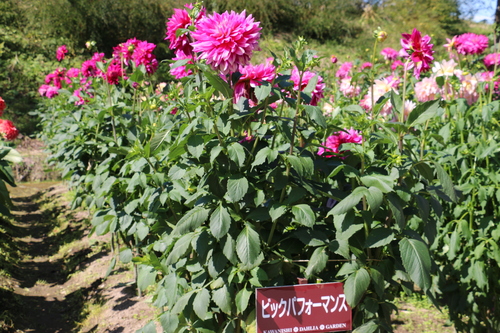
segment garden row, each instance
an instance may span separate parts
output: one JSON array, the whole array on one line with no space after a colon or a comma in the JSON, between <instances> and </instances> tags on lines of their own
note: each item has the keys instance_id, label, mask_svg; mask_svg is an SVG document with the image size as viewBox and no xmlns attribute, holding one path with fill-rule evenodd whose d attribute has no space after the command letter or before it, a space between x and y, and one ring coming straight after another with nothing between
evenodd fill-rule
<instances>
[{"instance_id":1,"label":"garden row","mask_svg":"<svg viewBox=\"0 0 500 333\"><path fill-rule=\"evenodd\" d=\"M376 51L388 33L376 30L372 58L338 65L334 56L329 67L318 74L312 71L321 61L302 39L262 64L251 64L252 54L257 51L261 28L247 12L208 13L199 4L177 9L167 23L167 38L176 56L169 65L178 82L160 83L149 81L159 64L153 54L156 45L133 38L115 47L111 59L98 52L78 68L58 68L47 76L39 92L47 98L41 112L43 137L65 176L77 191L74 206L84 205L95 210L92 223L97 234L111 233L120 250L116 260L135 263L138 289L152 292L154 304L162 310L158 318L165 332L255 332L255 287L295 284L298 278L327 281L343 281L346 300L353 309L353 325L357 332L391 331L390 314L396 309L392 300L402 290L410 293L417 287L437 304L446 304L456 329L470 332L497 331L500 324L499 247L499 141L496 67L500 62L498 54L484 56L489 42L485 36L466 34L454 37L448 44L451 60L435 61L430 37L416 31L402 35L402 50L382 49L383 60L376 62ZM62 61L68 52L62 46L56 55ZM152 322L143 331L153 330Z\"/></svg>"}]
</instances>

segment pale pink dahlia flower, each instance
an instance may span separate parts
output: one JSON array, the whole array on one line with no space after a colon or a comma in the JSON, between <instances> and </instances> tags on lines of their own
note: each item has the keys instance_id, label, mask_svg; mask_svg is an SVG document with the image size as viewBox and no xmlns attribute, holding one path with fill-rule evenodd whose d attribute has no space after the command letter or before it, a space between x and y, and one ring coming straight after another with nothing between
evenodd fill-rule
<instances>
[{"instance_id":1,"label":"pale pink dahlia flower","mask_svg":"<svg viewBox=\"0 0 500 333\"><path fill-rule=\"evenodd\" d=\"M167 27L165 39L170 41L170 49L183 52L184 54L188 55L192 53L192 47L187 32L181 34L177 37L177 31L180 29L188 29L190 25L195 25L199 20L205 16L205 9L202 7L194 23L186 9L174 9L174 13L172 17L167 20L166 27ZM193 9L193 4L187 4L184 6L188 9Z\"/></svg>"},{"instance_id":2,"label":"pale pink dahlia flower","mask_svg":"<svg viewBox=\"0 0 500 333\"><path fill-rule=\"evenodd\" d=\"M489 41L487 36L483 35L479 35L472 33L466 33L458 36L455 43L458 53L466 55L471 54L479 54L483 53L488 46Z\"/></svg>"},{"instance_id":3,"label":"pale pink dahlia flower","mask_svg":"<svg viewBox=\"0 0 500 333\"><path fill-rule=\"evenodd\" d=\"M410 58L410 68L413 67L414 69L414 74L417 79L420 78L420 73L428 71L430 68L430 64L434 58L433 58L432 54L435 52L432 50L433 44L430 44L430 37L426 34L423 38L420 32L415 28L411 34L402 34L401 44L403 48L406 53L405 58Z\"/></svg>"},{"instance_id":4,"label":"pale pink dahlia flower","mask_svg":"<svg viewBox=\"0 0 500 333\"><path fill-rule=\"evenodd\" d=\"M398 55L398 51L395 50L395 49L388 47L386 48L384 48L380 53L384 58L385 60L389 61L393 61L397 59Z\"/></svg>"},{"instance_id":5,"label":"pale pink dahlia flower","mask_svg":"<svg viewBox=\"0 0 500 333\"><path fill-rule=\"evenodd\" d=\"M297 68L295 66L291 74L291 79L294 83L294 91L303 91L307 86L309 82L314 76L318 75L318 79L315 87L312 92L311 97L310 105L317 105L320 99L324 97L323 91L326 85L323 82L323 78L317 74L309 71L305 71L302 75L302 80L300 83L300 74Z\"/></svg>"},{"instance_id":6,"label":"pale pink dahlia flower","mask_svg":"<svg viewBox=\"0 0 500 333\"><path fill-rule=\"evenodd\" d=\"M56 57L59 62L63 60L68 52L66 45L63 45L58 48L57 47L56 53Z\"/></svg>"},{"instance_id":7,"label":"pale pink dahlia flower","mask_svg":"<svg viewBox=\"0 0 500 333\"><path fill-rule=\"evenodd\" d=\"M400 82L398 78L393 76L391 76L378 80L374 80L373 91L373 100L376 104L378 100L388 92L392 90L398 94L397 88ZM360 105L366 110L372 110L372 90L373 89L369 88L367 93L360 102ZM384 105L380 111L380 115L384 117L388 117L392 111L392 105L389 99Z\"/></svg>"},{"instance_id":8,"label":"pale pink dahlia flower","mask_svg":"<svg viewBox=\"0 0 500 333\"><path fill-rule=\"evenodd\" d=\"M342 79L340 85L339 89L343 94L346 97L351 98L356 97L360 94L361 88L361 87L356 84L353 85L351 81L353 79L349 77L347 77Z\"/></svg>"},{"instance_id":9,"label":"pale pink dahlia flower","mask_svg":"<svg viewBox=\"0 0 500 333\"><path fill-rule=\"evenodd\" d=\"M454 75L459 75L460 71L456 69L456 68L458 64L452 59L448 60L448 61L444 60L441 62L435 62L433 68L432 67L433 74L434 72L436 76L441 76L450 77Z\"/></svg>"},{"instance_id":10,"label":"pale pink dahlia flower","mask_svg":"<svg viewBox=\"0 0 500 333\"><path fill-rule=\"evenodd\" d=\"M438 86L434 77L424 78L420 81L415 84L415 95L416 99L420 102L424 102L434 100L436 99L440 92L439 86Z\"/></svg>"},{"instance_id":11,"label":"pale pink dahlia flower","mask_svg":"<svg viewBox=\"0 0 500 333\"><path fill-rule=\"evenodd\" d=\"M327 138L326 142L322 143L324 147L320 147L317 153L318 155L322 155L326 157L331 157L336 155L340 155L345 151L340 151L340 148L343 143L354 143L361 144L363 139L360 132L351 128L351 129L343 131L336 132L332 135Z\"/></svg>"},{"instance_id":12,"label":"pale pink dahlia flower","mask_svg":"<svg viewBox=\"0 0 500 333\"><path fill-rule=\"evenodd\" d=\"M255 65L249 64L245 66L241 66L239 70L241 76L235 85L234 90L234 99L236 103L241 96L256 102L258 102L254 94L254 88L261 85L263 81L264 82L272 82L276 76L276 70L275 66L268 62L264 64Z\"/></svg>"},{"instance_id":13,"label":"pale pink dahlia flower","mask_svg":"<svg viewBox=\"0 0 500 333\"><path fill-rule=\"evenodd\" d=\"M461 79L461 85L458 93L458 97L465 98L468 104L471 105L475 103L479 99L479 94L477 90L479 83L478 77L480 78L480 74L476 75L466 74Z\"/></svg>"},{"instance_id":14,"label":"pale pink dahlia flower","mask_svg":"<svg viewBox=\"0 0 500 333\"><path fill-rule=\"evenodd\" d=\"M219 71L223 74L227 74L236 72L240 66L244 66L248 64L254 50L258 49L258 41L260 37L260 31L259 22L255 22L251 14L247 16L245 11L239 14L232 11L230 13L226 11L222 14L214 13L201 19L197 26L197 30L191 33L196 42L191 44L194 52L200 52L200 59L206 59L207 63L214 69Z\"/></svg>"}]
</instances>

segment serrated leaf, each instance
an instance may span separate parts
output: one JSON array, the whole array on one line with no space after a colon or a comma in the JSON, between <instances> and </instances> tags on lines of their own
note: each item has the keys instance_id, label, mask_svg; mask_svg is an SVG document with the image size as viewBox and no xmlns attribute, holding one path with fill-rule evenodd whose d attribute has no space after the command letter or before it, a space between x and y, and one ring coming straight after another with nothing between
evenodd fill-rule
<instances>
[{"instance_id":1,"label":"serrated leaf","mask_svg":"<svg viewBox=\"0 0 500 333\"><path fill-rule=\"evenodd\" d=\"M194 135L188 138L187 147L188 152L192 155L197 159L200 157L203 152L205 147L203 138L199 135Z\"/></svg>"},{"instance_id":2,"label":"serrated leaf","mask_svg":"<svg viewBox=\"0 0 500 333\"><path fill-rule=\"evenodd\" d=\"M305 271L305 276L308 277L320 272L326 267L326 264L328 260L328 256L326 253L326 247L317 247L311 256L310 261L309 259L308 265Z\"/></svg>"},{"instance_id":3,"label":"serrated leaf","mask_svg":"<svg viewBox=\"0 0 500 333\"><path fill-rule=\"evenodd\" d=\"M431 260L427 246L420 240L403 238L399 243L400 252L403 265L412 279L422 290L427 291L431 286L430 270L431 268Z\"/></svg>"},{"instance_id":4,"label":"serrated leaf","mask_svg":"<svg viewBox=\"0 0 500 333\"><path fill-rule=\"evenodd\" d=\"M199 318L203 320L207 317L207 313L209 308L210 300L210 293L207 289L203 288L197 292L193 302L193 309L195 313Z\"/></svg>"},{"instance_id":5,"label":"serrated leaf","mask_svg":"<svg viewBox=\"0 0 500 333\"><path fill-rule=\"evenodd\" d=\"M451 178L446 172L440 164L436 162L434 162L435 168L436 168L437 176L442 186L443 190L443 192L450 198L451 202L452 200L455 204L458 200L458 198Z\"/></svg>"},{"instance_id":6,"label":"serrated leaf","mask_svg":"<svg viewBox=\"0 0 500 333\"><path fill-rule=\"evenodd\" d=\"M315 223L316 219L315 213L313 211L309 205L305 204L300 204L292 207L292 212L294 216L296 222L307 227L313 227Z\"/></svg>"},{"instance_id":7,"label":"serrated leaf","mask_svg":"<svg viewBox=\"0 0 500 333\"><path fill-rule=\"evenodd\" d=\"M344 214L359 203L363 196L367 195L368 189L365 187L360 187L355 188L354 191L341 201L329 211L327 216Z\"/></svg>"},{"instance_id":8,"label":"serrated leaf","mask_svg":"<svg viewBox=\"0 0 500 333\"><path fill-rule=\"evenodd\" d=\"M229 202L237 202L243 198L248 191L249 186L248 182L246 178L242 176L237 176L235 175L230 178L227 183L227 189L226 196Z\"/></svg>"},{"instance_id":9,"label":"serrated leaf","mask_svg":"<svg viewBox=\"0 0 500 333\"><path fill-rule=\"evenodd\" d=\"M346 297L347 302L352 308L356 306L359 302L366 291L370 283L370 276L368 272L365 268L360 268L348 277L344 284L344 290Z\"/></svg>"},{"instance_id":10,"label":"serrated leaf","mask_svg":"<svg viewBox=\"0 0 500 333\"><path fill-rule=\"evenodd\" d=\"M244 229L240 233L236 241L236 251L239 258L242 263L246 266L250 266L254 264L257 260L260 253L260 236L254 229L247 224Z\"/></svg>"},{"instance_id":11,"label":"serrated leaf","mask_svg":"<svg viewBox=\"0 0 500 333\"><path fill-rule=\"evenodd\" d=\"M249 300L252 294L252 291L247 289L248 288L242 288L237 294L235 299L236 303L237 313L243 313L247 308L249 304Z\"/></svg>"},{"instance_id":12,"label":"serrated leaf","mask_svg":"<svg viewBox=\"0 0 500 333\"><path fill-rule=\"evenodd\" d=\"M119 258L120 256L120 261L124 263L128 263L131 261L132 261L133 254L131 249L127 248L120 251L120 252Z\"/></svg>"},{"instance_id":13,"label":"serrated leaf","mask_svg":"<svg viewBox=\"0 0 500 333\"><path fill-rule=\"evenodd\" d=\"M212 298L215 303L220 309L222 311L227 314L231 314L231 296L228 289L227 285L223 285L222 287L214 291L213 292L213 296Z\"/></svg>"},{"instance_id":14,"label":"serrated leaf","mask_svg":"<svg viewBox=\"0 0 500 333\"><path fill-rule=\"evenodd\" d=\"M191 241L192 241L194 237L194 233L187 233L178 239L175 243L173 247L166 260L166 265L170 265L174 264L182 257L186 254L189 249L191 245Z\"/></svg>"},{"instance_id":15,"label":"serrated leaf","mask_svg":"<svg viewBox=\"0 0 500 333\"><path fill-rule=\"evenodd\" d=\"M365 247L368 248L374 248L383 246L389 244L395 237L393 230L392 230L388 228L377 228L371 230L365 242Z\"/></svg>"},{"instance_id":16,"label":"serrated leaf","mask_svg":"<svg viewBox=\"0 0 500 333\"><path fill-rule=\"evenodd\" d=\"M164 312L164 313L160 315L159 320L161 325L164 332L174 332L178 328L179 322L178 316L176 314L169 312Z\"/></svg>"},{"instance_id":17,"label":"serrated leaf","mask_svg":"<svg viewBox=\"0 0 500 333\"><path fill-rule=\"evenodd\" d=\"M229 158L234 162L240 167L244 166L245 158L245 152L244 147L240 144L236 142L235 142L230 145L229 145L227 149L228 149Z\"/></svg>"},{"instance_id":18,"label":"serrated leaf","mask_svg":"<svg viewBox=\"0 0 500 333\"><path fill-rule=\"evenodd\" d=\"M226 235L230 227L231 223L231 218L229 213L227 209L221 204L212 212L210 219L210 229L212 234L215 238L219 239Z\"/></svg>"},{"instance_id":19,"label":"serrated leaf","mask_svg":"<svg viewBox=\"0 0 500 333\"><path fill-rule=\"evenodd\" d=\"M204 208L200 206L197 206L185 213L183 217L181 218L172 232L173 235L179 235L184 234L195 229L201 225L208 219L209 209Z\"/></svg>"}]
</instances>

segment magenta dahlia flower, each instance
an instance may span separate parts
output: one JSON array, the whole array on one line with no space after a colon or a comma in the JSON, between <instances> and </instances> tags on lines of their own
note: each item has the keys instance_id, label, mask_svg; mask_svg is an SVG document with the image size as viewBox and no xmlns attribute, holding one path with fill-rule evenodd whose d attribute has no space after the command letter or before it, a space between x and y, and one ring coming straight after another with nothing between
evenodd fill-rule
<instances>
[{"instance_id":1,"label":"magenta dahlia flower","mask_svg":"<svg viewBox=\"0 0 500 333\"><path fill-rule=\"evenodd\" d=\"M485 56L484 60L483 60L486 67L490 70L492 70L495 66L498 68L500 68L500 53L493 53Z\"/></svg>"},{"instance_id":2,"label":"magenta dahlia flower","mask_svg":"<svg viewBox=\"0 0 500 333\"><path fill-rule=\"evenodd\" d=\"M212 68L219 71L223 74L227 74L236 72L240 66L244 66L248 64L251 58L253 51L258 49L258 41L260 37L260 31L259 22L255 22L251 14L247 16L245 11L239 14L231 10L231 14L227 11L221 14L216 13L205 17L200 20L197 26L197 30L192 33L195 42L191 44L194 52L200 52L200 58L205 59Z\"/></svg>"},{"instance_id":3,"label":"magenta dahlia flower","mask_svg":"<svg viewBox=\"0 0 500 333\"><path fill-rule=\"evenodd\" d=\"M140 41L138 40L134 37L134 38L130 39L123 43L122 43L115 47L113 47L113 57L122 60L127 67L132 59L132 55L137 46Z\"/></svg>"},{"instance_id":4,"label":"magenta dahlia flower","mask_svg":"<svg viewBox=\"0 0 500 333\"><path fill-rule=\"evenodd\" d=\"M479 54L483 53L488 46L489 41L487 36L483 35L479 35L472 33L467 33L460 35L456 38L455 45L458 53L466 55L471 54Z\"/></svg>"},{"instance_id":5,"label":"magenta dahlia flower","mask_svg":"<svg viewBox=\"0 0 500 333\"><path fill-rule=\"evenodd\" d=\"M297 68L295 66L291 74L291 79L294 84L294 91L303 91L307 86L309 82L314 76L318 75L318 79L315 87L313 91L312 90L310 105L317 105L320 99L324 97L323 91L326 85L323 82L323 78L317 74L309 71L305 71L302 75L302 80L300 83L300 74Z\"/></svg>"},{"instance_id":6,"label":"magenta dahlia flower","mask_svg":"<svg viewBox=\"0 0 500 333\"><path fill-rule=\"evenodd\" d=\"M156 47L156 45L152 43L145 41L139 41L136 46L134 50L132 55L132 59L137 67L140 65L144 65L148 74L152 74L157 70L158 66L158 62L153 52Z\"/></svg>"},{"instance_id":7,"label":"magenta dahlia flower","mask_svg":"<svg viewBox=\"0 0 500 333\"><path fill-rule=\"evenodd\" d=\"M58 47L56 51L56 57L59 62L63 60L68 52L66 45L61 45L63 46Z\"/></svg>"},{"instance_id":8,"label":"magenta dahlia flower","mask_svg":"<svg viewBox=\"0 0 500 333\"><path fill-rule=\"evenodd\" d=\"M196 25L199 20L205 16L206 9L202 8L199 13L194 23L186 9L174 9L174 13L172 17L167 20L166 27L167 27L165 40L169 40L170 44L169 48L174 50L183 52L184 54L188 55L192 53L192 49L191 42L187 33L183 33L177 36L177 31L180 29L188 29L189 26ZM188 9L193 9L193 4L187 4L184 6Z\"/></svg>"},{"instance_id":9,"label":"magenta dahlia flower","mask_svg":"<svg viewBox=\"0 0 500 333\"><path fill-rule=\"evenodd\" d=\"M345 151L340 151L340 148L343 143L354 143L361 144L363 139L360 132L351 128L352 129L336 132L327 138L326 142L322 143L324 147L320 147L317 154L321 156L330 157L340 155Z\"/></svg>"},{"instance_id":10,"label":"magenta dahlia flower","mask_svg":"<svg viewBox=\"0 0 500 333\"><path fill-rule=\"evenodd\" d=\"M420 73L428 71L430 68L430 64L434 58L433 58L432 54L435 52L432 50L433 44L430 44L430 37L426 34L423 38L420 32L415 28L411 34L402 34L401 44L406 54L405 57L410 59L410 68L414 67L414 74L416 78L420 78Z\"/></svg>"},{"instance_id":11,"label":"magenta dahlia flower","mask_svg":"<svg viewBox=\"0 0 500 333\"><path fill-rule=\"evenodd\" d=\"M256 103L258 102L254 95L254 88L261 85L263 81L264 82L272 82L276 76L276 68L270 63L268 62L264 64L255 65L249 64L245 66L241 66L239 70L241 76L235 85L234 90L234 99L236 103L240 97L244 97L254 101Z\"/></svg>"},{"instance_id":12,"label":"magenta dahlia flower","mask_svg":"<svg viewBox=\"0 0 500 333\"><path fill-rule=\"evenodd\" d=\"M124 76L123 74L123 70L120 62L118 59L114 59L109 65L106 72L105 77L108 83L111 84L116 85L119 83L119 79Z\"/></svg>"}]
</instances>

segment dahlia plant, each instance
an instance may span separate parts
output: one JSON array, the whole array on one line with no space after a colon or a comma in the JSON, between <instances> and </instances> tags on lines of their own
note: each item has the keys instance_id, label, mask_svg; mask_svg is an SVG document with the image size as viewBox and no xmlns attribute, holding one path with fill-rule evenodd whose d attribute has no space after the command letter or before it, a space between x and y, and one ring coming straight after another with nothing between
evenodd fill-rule
<instances>
[{"instance_id":1,"label":"dahlia plant","mask_svg":"<svg viewBox=\"0 0 500 333\"><path fill-rule=\"evenodd\" d=\"M157 67L153 44L133 38L115 48L111 60L98 53L76 70L58 69L49 75L39 92L47 97L42 116L44 139L78 193L73 204L94 208L93 231L100 235L110 233L116 260L134 263L138 293L148 289L161 313L158 318L165 332L255 332L255 287L295 284L300 279L344 282L346 301L353 308L353 324L356 332L392 331L390 315L397 310L392 300L403 290L409 293L418 288L437 304L447 302L456 327L466 330L498 327L498 291L492 277L498 272L498 196L496 170L499 148L495 126L499 103L494 101L498 87L495 74L465 73L463 63L434 61L430 37L417 31L402 35L402 53L383 49L384 63L376 62L375 57L341 64L330 82L314 71L319 60L315 52L305 48L304 39L262 64L251 63L252 53L257 52L261 26L247 12L208 13L198 4L176 10L167 23L166 37L174 54L170 69L177 82L154 83L151 76ZM321 111L327 99L330 113ZM155 324L149 323L142 331L152 330ZM473 287L472 297L463 291ZM384 40L377 34L375 44Z\"/></svg>"}]
</instances>

